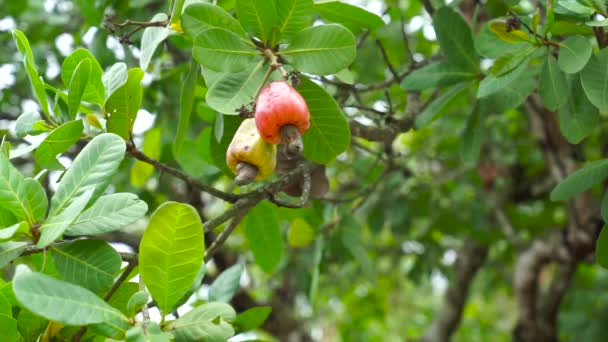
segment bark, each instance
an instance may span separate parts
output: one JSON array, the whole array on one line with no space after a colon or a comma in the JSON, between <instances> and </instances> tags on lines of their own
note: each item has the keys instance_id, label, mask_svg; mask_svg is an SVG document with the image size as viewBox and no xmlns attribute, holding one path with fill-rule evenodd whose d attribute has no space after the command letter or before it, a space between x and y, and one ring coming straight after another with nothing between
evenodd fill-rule
<instances>
[{"instance_id":1,"label":"bark","mask_svg":"<svg viewBox=\"0 0 608 342\"><path fill-rule=\"evenodd\" d=\"M443 303L434 320L423 337L422 341L427 342L437 342L450 341L452 335L459 326L462 316L462 312L468 296L469 290L475 276L485 261L487 257L489 247L478 242L472 239L467 239L464 244L458 255L455 267L455 277L446 292Z\"/></svg>"}]
</instances>

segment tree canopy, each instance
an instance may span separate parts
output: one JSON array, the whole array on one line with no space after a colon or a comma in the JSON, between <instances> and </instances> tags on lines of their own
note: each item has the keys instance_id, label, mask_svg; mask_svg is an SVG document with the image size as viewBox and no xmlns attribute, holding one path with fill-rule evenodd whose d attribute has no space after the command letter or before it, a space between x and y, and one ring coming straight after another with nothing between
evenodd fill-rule
<instances>
[{"instance_id":1,"label":"tree canopy","mask_svg":"<svg viewBox=\"0 0 608 342\"><path fill-rule=\"evenodd\" d=\"M603 0L450 0L369 0L347 1L280 0L24 0L0 2L0 156L0 330L3 341L506 341L602 341L608 334L608 300L603 290L608 284L608 231L602 227L608 218L606 117L608 108L608 10Z\"/></svg>"}]
</instances>

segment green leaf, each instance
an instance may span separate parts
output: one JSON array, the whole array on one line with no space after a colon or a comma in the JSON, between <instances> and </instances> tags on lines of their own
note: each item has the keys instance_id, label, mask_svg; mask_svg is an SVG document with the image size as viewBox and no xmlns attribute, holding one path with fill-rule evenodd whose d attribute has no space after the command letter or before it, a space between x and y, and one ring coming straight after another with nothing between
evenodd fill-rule
<instances>
[{"instance_id":1,"label":"green leaf","mask_svg":"<svg viewBox=\"0 0 608 342\"><path fill-rule=\"evenodd\" d=\"M438 97L429 104L426 107L416 118L415 123L415 127L419 129L426 126L443 114L442 110L464 90L466 89L469 84L467 83L461 83L463 84L456 85L452 87L440 96Z\"/></svg>"},{"instance_id":2,"label":"green leaf","mask_svg":"<svg viewBox=\"0 0 608 342\"><path fill-rule=\"evenodd\" d=\"M255 261L266 273L272 273L281 260L283 250L283 242L280 230L278 217L274 206L266 202L262 202L253 208L247 215L243 221L243 229L250 248L253 253Z\"/></svg>"},{"instance_id":3,"label":"green leaf","mask_svg":"<svg viewBox=\"0 0 608 342\"><path fill-rule=\"evenodd\" d=\"M276 7L280 34L282 38L288 39L300 31L308 27L312 20L313 12L313 0L273 0Z\"/></svg>"},{"instance_id":4,"label":"green leaf","mask_svg":"<svg viewBox=\"0 0 608 342\"><path fill-rule=\"evenodd\" d=\"M559 183L553 190L550 196L553 201L567 200L601 182L605 180L608 176L608 159L600 160L589 163L582 168L571 174L564 180Z\"/></svg>"},{"instance_id":5,"label":"green leaf","mask_svg":"<svg viewBox=\"0 0 608 342\"><path fill-rule=\"evenodd\" d=\"M17 275L13 281L13 288L17 299L26 308L36 314L51 320L68 325L85 325L118 320L122 325L127 326L127 320L120 312L105 302L90 291L81 287L40 273L30 272L25 272Z\"/></svg>"},{"instance_id":6,"label":"green leaf","mask_svg":"<svg viewBox=\"0 0 608 342\"><path fill-rule=\"evenodd\" d=\"M307 103L310 113L310 129L303 135L303 139L305 148L303 153L306 158L317 163L323 164L327 164L347 149L350 143L350 129L347 121L342 111L331 95L330 95L321 87L307 78L301 77L301 84L297 89Z\"/></svg>"},{"instance_id":7,"label":"green leaf","mask_svg":"<svg viewBox=\"0 0 608 342\"><path fill-rule=\"evenodd\" d=\"M538 92L545 107L550 110L554 111L563 106L566 102L568 98L568 84L565 76L559 68L556 59L551 54L547 54L540 77Z\"/></svg>"},{"instance_id":8,"label":"green leaf","mask_svg":"<svg viewBox=\"0 0 608 342\"><path fill-rule=\"evenodd\" d=\"M70 119L75 119L79 109L81 101L87 86L89 83L89 76L91 72L91 60L87 58L82 60L77 66L73 74L69 84L68 97L68 104L69 112L68 114Z\"/></svg>"},{"instance_id":9,"label":"green leaf","mask_svg":"<svg viewBox=\"0 0 608 342\"><path fill-rule=\"evenodd\" d=\"M572 36L568 38L562 43L560 43L560 49L558 59L558 64L562 71L569 73L575 73L583 69L589 60L592 54L592 47L587 38L578 35L576 36Z\"/></svg>"},{"instance_id":10,"label":"green leaf","mask_svg":"<svg viewBox=\"0 0 608 342\"><path fill-rule=\"evenodd\" d=\"M102 293L109 290L120 270L122 261L120 255L106 242L101 240L85 239L72 242L67 242L55 245L51 247L52 255L57 271L65 281L85 287L95 293Z\"/></svg>"},{"instance_id":11,"label":"green leaf","mask_svg":"<svg viewBox=\"0 0 608 342\"><path fill-rule=\"evenodd\" d=\"M37 341L38 337L43 334L45 330L48 325L48 320L41 317L24 308L19 311L19 314L17 318L19 331L25 341Z\"/></svg>"},{"instance_id":12,"label":"green leaf","mask_svg":"<svg viewBox=\"0 0 608 342\"><path fill-rule=\"evenodd\" d=\"M192 60L181 89L180 96L180 113L177 131L173 145L173 154L176 156L180 154L181 147L189 127L190 127L190 120L193 109L194 101L194 92L199 75L199 65Z\"/></svg>"},{"instance_id":13,"label":"green leaf","mask_svg":"<svg viewBox=\"0 0 608 342\"><path fill-rule=\"evenodd\" d=\"M608 112L608 49L603 49L591 58L580 74L583 88L589 100L602 112Z\"/></svg>"},{"instance_id":14,"label":"green leaf","mask_svg":"<svg viewBox=\"0 0 608 342\"><path fill-rule=\"evenodd\" d=\"M37 244L37 248L43 248L52 243L61 236L68 227L73 223L90 201L94 190L93 188L88 188L87 190L72 201L65 209L54 215L51 215L40 228L41 234Z\"/></svg>"},{"instance_id":15,"label":"green leaf","mask_svg":"<svg viewBox=\"0 0 608 342\"><path fill-rule=\"evenodd\" d=\"M105 109L109 116L106 125L108 132L117 134L124 139L129 139L131 135L131 131L139 109L141 105L143 92L141 84L144 74L142 70L138 68L133 68L128 71L128 78L127 82L113 92L107 100L105 104Z\"/></svg>"},{"instance_id":16,"label":"green leaf","mask_svg":"<svg viewBox=\"0 0 608 342\"><path fill-rule=\"evenodd\" d=\"M12 316L0 313L0 331L2 332L2 336L4 341L19 341L21 337L18 330L18 322Z\"/></svg>"},{"instance_id":17,"label":"green leaf","mask_svg":"<svg viewBox=\"0 0 608 342\"><path fill-rule=\"evenodd\" d=\"M604 225L600 232L599 236L596 243L596 259L598 264L604 268L608 268L608 229L606 225Z\"/></svg>"},{"instance_id":18,"label":"green leaf","mask_svg":"<svg viewBox=\"0 0 608 342\"><path fill-rule=\"evenodd\" d=\"M605 192L601 203L601 215L602 219L606 222L608 221L608 192Z\"/></svg>"},{"instance_id":19,"label":"green leaf","mask_svg":"<svg viewBox=\"0 0 608 342\"><path fill-rule=\"evenodd\" d=\"M530 36L526 33L520 30L516 29L507 29L506 23L502 21L495 21L489 23L489 29L495 34L502 40L509 43L520 43L525 42L532 43Z\"/></svg>"},{"instance_id":20,"label":"green leaf","mask_svg":"<svg viewBox=\"0 0 608 342\"><path fill-rule=\"evenodd\" d=\"M206 95L207 104L212 108L223 114L237 114L240 107L252 102L258 88L262 82L269 67L262 59L255 66L250 69L236 73L224 73L209 89Z\"/></svg>"},{"instance_id":21,"label":"green leaf","mask_svg":"<svg viewBox=\"0 0 608 342\"><path fill-rule=\"evenodd\" d=\"M494 64L490 70L492 73L498 76L506 74L512 71L526 61L528 61L530 56L537 51L538 47L532 45L528 45L521 48L512 52L513 53L508 53L495 60Z\"/></svg>"},{"instance_id":22,"label":"green leaf","mask_svg":"<svg viewBox=\"0 0 608 342\"><path fill-rule=\"evenodd\" d=\"M5 228L0 228L0 240L6 240L10 239L18 232L28 232L29 228L27 222L23 221L10 226Z\"/></svg>"},{"instance_id":23,"label":"green leaf","mask_svg":"<svg viewBox=\"0 0 608 342\"><path fill-rule=\"evenodd\" d=\"M207 303L195 308L176 320L170 323L169 328L175 337L176 342L203 341L208 342L224 342L234 335L234 330L229 322L233 322L236 318L236 313L230 305L222 303Z\"/></svg>"},{"instance_id":24,"label":"green leaf","mask_svg":"<svg viewBox=\"0 0 608 342\"><path fill-rule=\"evenodd\" d=\"M20 115L17 119L15 125L16 137L23 138L29 134L32 135L36 135L42 133L42 131L36 130L34 127L37 122L42 121L38 112L27 112Z\"/></svg>"},{"instance_id":25,"label":"green leaf","mask_svg":"<svg viewBox=\"0 0 608 342\"><path fill-rule=\"evenodd\" d=\"M524 102L529 95L533 92L537 85L536 79L536 75L540 69L540 65L535 68L529 69L526 73L522 73L519 77L505 86L501 91L480 99L480 103L482 107L482 112L487 113L491 112L498 113L502 113L512 108L516 108Z\"/></svg>"},{"instance_id":26,"label":"green leaf","mask_svg":"<svg viewBox=\"0 0 608 342\"><path fill-rule=\"evenodd\" d=\"M132 317L136 314L128 310L127 306L129 301L131 297L139 291L139 284L132 282L125 282L121 284L121 285L112 296L108 302L112 306L120 311L128 317ZM146 294L146 299L148 299L147 292Z\"/></svg>"},{"instance_id":27,"label":"green leaf","mask_svg":"<svg viewBox=\"0 0 608 342\"><path fill-rule=\"evenodd\" d=\"M465 81L475 79L476 75L475 73L468 71L463 71L460 67L452 65L446 62L438 62L414 71L406 76L401 83L401 88L408 90L422 90L430 88L434 88L443 87L459 83Z\"/></svg>"},{"instance_id":28,"label":"green leaf","mask_svg":"<svg viewBox=\"0 0 608 342\"><path fill-rule=\"evenodd\" d=\"M143 150L144 154L156 160L160 160L162 143L161 145L161 127L156 127L145 133ZM144 186L154 171L154 167L150 164L137 160L131 169L130 174L130 181L133 186L138 187Z\"/></svg>"},{"instance_id":29,"label":"green leaf","mask_svg":"<svg viewBox=\"0 0 608 342\"><path fill-rule=\"evenodd\" d=\"M79 48L70 54L63 62L61 72L61 77L64 84L67 88L69 86L74 76L74 74L79 64L83 61L88 59L90 63L90 69L84 92L82 95L82 100L85 101L103 105L105 98L105 92L104 85L102 81L102 76L103 72L99 63L89 51Z\"/></svg>"},{"instance_id":30,"label":"green leaf","mask_svg":"<svg viewBox=\"0 0 608 342\"><path fill-rule=\"evenodd\" d=\"M236 0L236 13L239 21L245 29L245 30L265 43L270 41L272 37L278 33L277 10L274 0Z\"/></svg>"},{"instance_id":31,"label":"green leaf","mask_svg":"<svg viewBox=\"0 0 608 342\"><path fill-rule=\"evenodd\" d=\"M580 3L576 0L559 0L558 3L561 6L565 8L569 11L582 16L589 16L593 14L595 12L594 9L584 5Z\"/></svg>"},{"instance_id":32,"label":"green leaf","mask_svg":"<svg viewBox=\"0 0 608 342\"><path fill-rule=\"evenodd\" d=\"M102 80L105 92L105 98L103 102L104 106L107 101L115 91L123 86L127 81L129 76L129 72L125 63L120 62L113 65L107 70L103 73Z\"/></svg>"},{"instance_id":33,"label":"green leaf","mask_svg":"<svg viewBox=\"0 0 608 342\"><path fill-rule=\"evenodd\" d=\"M594 130L597 126L599 122L599 117L597 108L591 103L585 95L579 76L576 74L570 83L569 94L566 105L561 107L558 112L559 118L560 131L569 142L573 144L577 144Z\"/></svg>"},{"instance_id":34,"label":"green leaf","mask_svg":"<svg viewBox=\"0 0 608 342\"><path fill-rule=\"evenodd\" d=\"M205 67L216 71L229 72L238 72L244 69L257 58L261 58L261 52L255 49L252 43L232 32L222 28L210 28L195 37L194 41L193 52L192 52L194 59Z\"/></svg>"},{"instance_id":35,"label":"green leaf","mask_svg":"<svg viewBox=\"0 0 608 342\"><path fill-rule=\"evenodd\" d=\"M47 117L50 118L50 114L47 97L44 88L44 83L38 73L32 51L28 40L22 31L17 30L13 30L13 39L19 51L23 56L23 62L34 93L43 111Z\"/></svg>"},{"instance_id":36,"label":"green leaf","mask_svg":"<svg viewBox=\"0 0 608 342\"><path fill-rule=\"evenodd\" d=\"M141 70L147 70L153 55L157 48L163 41L174 33L172 29L165 27L146 27L143 33L141 41L141 45L140 66ZM151 21L164 21L168 19L167 15L164 13L158 13L153 17Z\"/></svg>"},{"instance_id":37,"label":"green leaf","mask_svg":"<svg viewBox=\"0 0 608 342\"><path fill-rule=\"evenodd\" d=\"M316 233L314 229L303 219L298 217L294 219L291 223L288 235L288 242L290 246L297 247L303 247L308 245L315 239Z\"/></svg>"},{"instance_id":38,"label":"green leaf","mask_svg":"<svg viewBox=\"0 0 608 342\"><path fill-rule=\"evenodd\" d=\"M588 21L585 23L587 26L594 27L603 27L608 26L608 19L602 19L604 20L594 21Z\"/></svg>"},{"instance_id":39,"label":"green leaf","mask_svg":"<svg viewBox=\"0 0 608 342\"><path fill-rule=\"evenodd\" d=\"M473 40L470 28L461 15L456 12L450 7L445 6L437 10L433 18L433 24L441 50L446 56L449 62L453 64L461 67L465 70L469 70L474 71L479 69L479 59L474 48Z\"/></svg>"},{"instance_id":40,"label":"green leaf","mask_svg":"<svg viewBox=\"0 0 608 342\"><path fill-rule=\"evenodd\" d=\"M232 32L246 39L248 39L247 33L236 19L222 8L218 6L206 3L193 3L186 8L183 14L182 20L182 24L184 31L194 38L196 37L204 31L211 28L222 28Z\"/></svg>"},{"instance_id":41,"label":"green leaf","mask_svg":"<svg viewBox=\"0 0 608 342\"><path fill-rule=\"evenodd\" d=\"M173 307L190 287L197 275L202 263L205 249L202 224L196 209L189 205L173 202L165 202L152 215L148 226L141 240L139 260L141 275L150 293L163 313L169 313Z\"/></svg>"},{"instance_id":42,"label":"green leaf","mask_svg":"<svg viewBox=\"0 0 608 342\"><path fill-rule=\"evenodd\" d=\"M230 116L224 116L223 120L224 122L224 127L221 141L218 142L215 137L216 135L214 131L208 138L213 164L221 169L225 173L231 175L233 174L227 166L226 161L226 154L228 147L238 128L243 120L240 116L232 115Z\"/></svg>"},{"instance_id":43,"label":"green leaf","mask_svg":"<svg viewBox=\"0 0 608 342\"><path fill-rule=\"evenodd\" d=\"M355 34L357 34L363 29L375 30L384 26L385 24L383 20L379 16L359 7L338 1L329 1L331 2L315 3L314 8L317 13L324 19L328 21L338 23L343 25L349 29Z\"/></svg>"},{"instance_id":44,"label":"green leaf","mask_svg":"<svg viewBox=\"0 0 608 342\"><path fill-rule=\"evenodd\" d=\"M126 147L124 140L115 134L108 133L104 133L93 138L75 159L72 165L65 173L51 201L51 214L57 214L89 188L93 188L94 192L91 201L94 202L105 190L125 155Z\"/></svg>"},{"instance_id":45,"label":"green leaf","mask_svg":"<svg viewBox=\"0 0 608 342\"><path fill-rule=\"evenodd\" d=\"M210 302L220 302L229 303L240 287L240 282L241 276L244 270L244 266L242 263L238 263L223 271L214 281L209 288L208 298Z\"/></svg>"},{"instance_id":46,"label":"green leaf","mask_svg":"<svg viewBox=\"0 0 608 342\"><path fill-rule=\"evenodd\" d=\"M484 116L481 110L481 106L477 103L474 107L473 111L469 116L462 136L461 153L461 157L466 164L473 165L477 163L481 151L481 147L483 142L485 129L484 124Z\"/></svg>"},{"instance_id":47,"label":"green leaf","mask_svg":"<svg viewBox=\"0 0 608 342\"><path fill-rule=\"evenodd\" d=\"M35 155L35 159L39 166L51 170L64 170L63 166L56 158L57 155L66 151L80 140L84 128L82 120L76 120L65 123L53 130L43 141L36 150Z\"/></svg>"},{"instance_id":48,"label":"green leaf","mask_svg":"<svg viewBox=\"0 0 608 342\"><path fill-rule=\"evenodd\" d=\"M489 96L498 93L504 89L514 84L514 82L520 78L524 72L529 70L528 65L529 59L522 63L512 71L508 73L500 75L489 74L480 82L477 94L477 98L481 98Z\"/></svg>"},{"instance_id":49,"label":"green leaf","mask_svg":"<svg viewBox=\"0 0 608 342\"><path fill-rule=\"evenodd\" d=\"M149 300L149 296L147 292L145 291L138 291L132 295L128 300L126 307L127 311L133 315L140 310L143 306L147 304Z\"/></svg>"},{"instance_id":50,"label":"green leaf","mask_svg":"<svg viewBox=\"0 0 608 342\"><path fill-rule=\"evenodd\" d=\"M2 268L13 260L21 255L21 254L26 248L28 244L27 242L22 242L9 241L0 243L0 268Z\"/></svg>"},{"instance_id":51,"label":"green leaf","mask_svg":"<svg viewBox=\"0 0 608 342\"><path fill-rule=\"evenodd\" d=\"M260 327L266 320L272 312L272 307L268 306L261 306L259 307L254 307L243 312L239 314L233 324L238 332L244 332L256 329Z\"/></svg>"},{"instance_id":52,"label":"green leaf","mask_svg":"<svg viewBox=\"0 0 608 342\"><path fill-rule=\"evenodd\" d=\"M294 36L286 49L279 51L279 55L283 57L297 70L303 72L320 75L326 75L338 72L348 66L354 61L356 54L356 44L355 39L352 33L341 25L333 24L315 26L301 31Z\"/></svg>"},{"instance_id":53,"label":"green leaf","mask_svg":"<svg viewBox=\"0 0 608 342\"><path fill-rule=\"evenodd\" d=\"M26 180L10 162L4 154L0 153L0 207L10 211L20 220L26 220L31 224L43 218L46 210L46 195L40 184L33 180Z\"/></svg>"}]
</instances>

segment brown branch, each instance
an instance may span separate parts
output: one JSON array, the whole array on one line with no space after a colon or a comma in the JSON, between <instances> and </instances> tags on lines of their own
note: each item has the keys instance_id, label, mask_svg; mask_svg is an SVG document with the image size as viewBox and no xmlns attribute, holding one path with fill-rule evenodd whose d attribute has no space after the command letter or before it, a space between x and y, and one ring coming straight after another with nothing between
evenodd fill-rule
<instances>
[{"instance_id":1,"label":"brown branch","mask_svg":"<svg viewBox=\"0 0 608 342\"><path fill-rule=\"evenodd\" d=\"M430 342L439 342L450 341L452 335L456 330L460 323L463 309L467 299L469 290L475 276L487 258L489 248L472 239L466 239L464 244L458 255L455 267L455 278L446 292L443 303L435 318L426 332L422 340Z\"/></svg>"},{"instance_id":2,"label":"brown branch","mask_svg":"<svg viewBox=\"0 0 608 342\"><path fill-rule=\"evenodd\" d=\"M147 156L141 151L131 142L127 142L127 154L141 161L149 164L155 167L159 171L167 173L186 182L189 185L203 192L208 193L213 196L221 199L227 202L232 203L236 202L239 196L235 194L224 192L213 187L202 183L198 181L189 175L179 170Z\"/></svg>"},{"instance_id":3,"label":"brown branch","mask_svg":"<svg viewBox=\"0 0 608 342\"><path fill-rule=\"evenodd\" d=\"M205 262L209 261L218 250L218 249L222 247L225 242L247 213L251 208L244 208L237 213L229 224L224 231L222 231L207 250L204 257Z\"/></svg>"},{"instance_id":4,"label":"brown branch","mask_svg":"<svg viewBox=\"0 0 608 342\"><path fill-rule=\"evenodd\" d=\"M396 82L400 82L403 76L399 74L394 67L390 61L387 53L382 43L378 38L376 41L376 45L377 45L381 53L385 63L393 76L393 78Z\"/></svg>"},{"instance_id":5,"label":"brown branch","mask_svg":"<svg viewBox=\"0 0 608 342\"><path fill-rule=\"evenodd\" d=\"M434 14L435 9L434 8L432 4L431 5L431 0L422 0L423 5L428 14L432 17Z\"/></svg>"}]
</instances>

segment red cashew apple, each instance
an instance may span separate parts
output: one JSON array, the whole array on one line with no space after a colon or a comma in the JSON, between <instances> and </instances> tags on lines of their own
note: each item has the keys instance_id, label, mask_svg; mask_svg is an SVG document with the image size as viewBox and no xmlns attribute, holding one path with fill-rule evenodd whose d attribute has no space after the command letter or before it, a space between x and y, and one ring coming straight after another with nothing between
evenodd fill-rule
<instances>
[{"instance_id":1,"label":"red cashew apple","mask_svg":"<svg viewBox=\"0 0 608 342\"><path fill-rule=\"evenodd\" d=\"M292 155L300 155L304 147L300 136L310 128L310 113L307 105L303 97L290 85L285 81L274 81L269 84L261 91L257 100L255 112L255 117L257 129L264 140L269 143L276 144L282 143L286 145L289 153Z\"/></svg>"}]
</instances>

